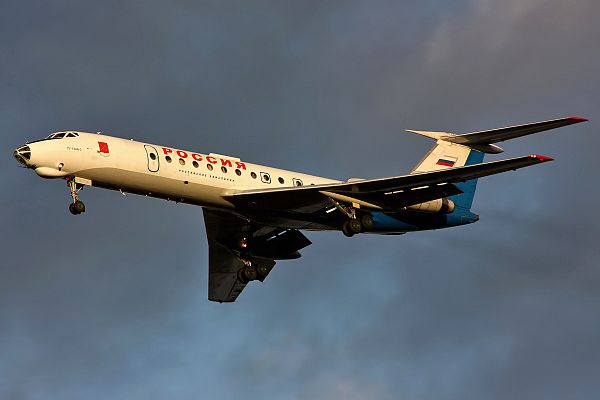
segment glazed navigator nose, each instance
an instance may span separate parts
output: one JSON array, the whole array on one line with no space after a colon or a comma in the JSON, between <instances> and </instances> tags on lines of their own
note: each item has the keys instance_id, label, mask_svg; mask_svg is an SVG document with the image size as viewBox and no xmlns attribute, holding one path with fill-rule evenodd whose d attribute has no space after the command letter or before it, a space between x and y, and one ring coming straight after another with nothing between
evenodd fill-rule
<instances>
[{"instance_id":1,"label":"glazed navigator nose","mask_svg":"<svg viewBox=\"0 0 600 400\"><path fill-rule=\"evenodd\" d=\"M15 150L13 153L14 158L22 165L26 167L29 167L29 163L31 158L31 150L29 146L27 145L23 145Z\"/></svg>"}]
</instances>

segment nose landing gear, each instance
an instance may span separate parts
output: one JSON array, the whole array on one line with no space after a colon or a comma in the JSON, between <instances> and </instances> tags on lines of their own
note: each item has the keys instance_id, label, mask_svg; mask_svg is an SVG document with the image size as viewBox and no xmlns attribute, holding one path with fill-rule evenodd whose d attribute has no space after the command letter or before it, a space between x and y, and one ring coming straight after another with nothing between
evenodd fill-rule
<instances>
[{"instance_id":1,"label":"nose landing gear","mask_svg":"<svg viewBox=\"0 0 600 400\"><path fill-rule=\"evenodd\" d=\"M69 211L74 215L78 215L85 212L85 206L83 202L78 199L78 192L83 189L84 185L77 184L73 178L66 178L67 182L67 186L69 187L71 196L73 201L69 206Z\"/></svg>"}]
</instances>

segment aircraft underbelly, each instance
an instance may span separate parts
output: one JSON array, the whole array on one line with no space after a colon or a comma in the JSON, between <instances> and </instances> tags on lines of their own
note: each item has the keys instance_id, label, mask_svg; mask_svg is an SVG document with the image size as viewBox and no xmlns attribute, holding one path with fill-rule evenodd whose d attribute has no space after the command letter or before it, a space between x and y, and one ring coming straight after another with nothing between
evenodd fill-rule
<instances>
[{"instance_id":1,"label":"aircraft underbelly","mask_svg":"<svg viewBox=\"0 0 600 400\"><path fill-rule=\"evenodd\" d=\"M156 174L143 173L115 168L95 168L77 172L77 176L92 180L92 185L114 190L120 190L131 193L203 206L211 206L227 208L232 208L232 204L222 198L224 188L201 183L167 177Z\"/></svg>"}]
</instances>

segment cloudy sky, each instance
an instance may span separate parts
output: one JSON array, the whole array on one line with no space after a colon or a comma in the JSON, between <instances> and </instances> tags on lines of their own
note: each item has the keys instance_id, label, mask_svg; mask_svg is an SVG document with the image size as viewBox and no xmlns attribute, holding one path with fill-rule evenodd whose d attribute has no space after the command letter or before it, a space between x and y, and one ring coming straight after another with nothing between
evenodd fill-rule
<instances>
[{"instance_id":1,"label":"cloudy sky","mask_svg":"<svg viewBox=\"0 0 600 400\"><path fill-rule=\"evenodd\" d=\"M196 399L200 398L357 399L596 399L600 390L600 275L598 158L600 109L600 4L597 0L321 1L0 1L0 139L2 156L0 299L0 399ZM279 263L265 283L249 285L234 305L207 302L207 250L200 208L88 188L81 195L89 210L77 218L68 213L69 192L62 181L46 181L19 167L10 155L19 144L65 129L93 131L194 150L235 155L249 161L337 178L390 176L408 171L432 143L402 129L445 130L459 133L554 118L579 114L593 121L505 143L506 157L537 153L555 156L555 162L481 180L474 206L482 220L472 226L393 237L358 236L348 240L340 233L307 233L314 243L300 260Z\"/></svg>"}]
</instances>

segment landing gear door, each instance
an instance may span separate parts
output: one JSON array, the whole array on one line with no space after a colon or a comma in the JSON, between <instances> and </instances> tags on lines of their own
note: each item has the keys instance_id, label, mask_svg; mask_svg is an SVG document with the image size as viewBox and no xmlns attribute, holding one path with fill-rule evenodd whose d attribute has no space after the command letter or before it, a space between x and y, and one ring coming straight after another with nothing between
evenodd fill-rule
<instances>
[{"instance_id":1,"label":"landing gear door","mask_svg":"<svg viewBox=\"0 0 600 400\"><path fill-rule=\"evenodd\" d=\"M148 168L149 172L157 172L159 169L159 160L158 153L155 147L148 145L144 145L145 150L147 154Z\"/></svg>"}]
</instances>

